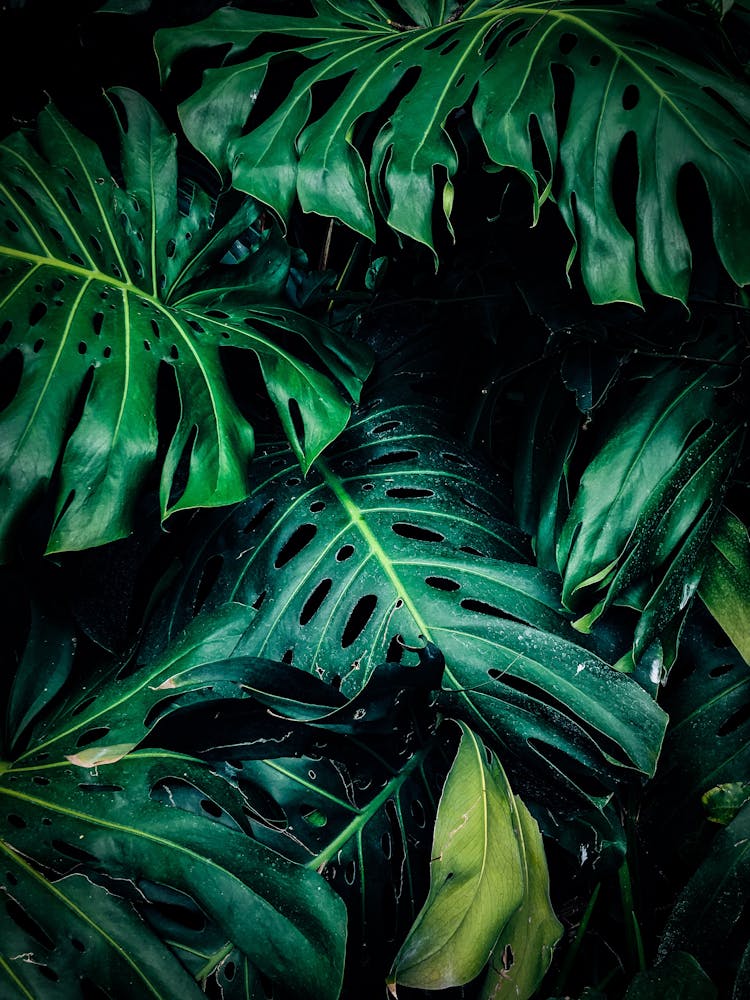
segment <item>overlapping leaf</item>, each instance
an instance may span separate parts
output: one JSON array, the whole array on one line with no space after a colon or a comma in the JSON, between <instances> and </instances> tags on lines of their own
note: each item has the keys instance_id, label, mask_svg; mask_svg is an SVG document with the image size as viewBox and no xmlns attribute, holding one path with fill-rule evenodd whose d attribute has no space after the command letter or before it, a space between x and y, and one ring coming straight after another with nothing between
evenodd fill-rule
<instances>
[{"instance_id":1,"label":"overlapping leaf","mask_svg":"<svg viewBox=\"0 0 750 1000\"><path fill-rule=\"evenodd\" d=\"M232 397L222 365L220 346L255 352L267 389L301 464L306 467L343 428L367 367L362 351L274 302L288 270L288 250L274 230L260 233L258 207L248 200L230 217L197 187L185 193L183 210L178 209L176 142L147 103L131 91L116 92L125 112L121 123L123 188L114 181L97 146L77 131L51 106L41 114L34 137L14 133L0 147L0 216L5 236L0 251L0 292L2 356L10 390L2 417L0 444L3 501L0 528L0 555L8 558L19 513L51 487L55 501L55 519L48 542L49 551L91 546L129 534L137 499L150 473L160 475L161 512L233 502L247 495L247 465L254 448L254 431ZM162 368L173 371L180 402L173 430L156 408ZM229 246L253 225L257 228L253 250L235 265L221 262Z\"/></svg>"},{"instance_id":2,"label":"overlapping leaf","mask_svg":"<svg viewBox=\"0 0 750 1000\"><path fill-rule=\"evenodd\" d=\"M731 405L731 396L720 390L734 378L734 370L721 363L707 367L650 369L634 396L622 398L618 408L606 411L610 417L578 482L570 483L572 504L556 544L557 563L563 578L563 603L580 615L579 627L588 629L613 602L636 607L642 613L635 635L634 653L637 660L651 647L655 662L673 662L675 637L669 631L694 594L700 578L708 540L743 439L743 425ZM550 491L552 514L556 514L556 496ZM546 511L543 528L553 515Z\"/></svg>"},{"instance_id":3,"label":"overlapping leaf","mask_svg":"<svg viewBox=\"0 0 750 1000\"><path fill-rule=\"evenodd\" d=\"M450 740L435 732L438 717L434 705L434 689L440 686L444 660L433 646L425 648L414 666L392 663L378 664L363 689L349 701L332 685L285 664L246 663L243 686L253 700L211 706L207 712L199 705L166 718L153 739L196 752L212 761L223 777L242 792L247 820L257 840L314 871L321 871L346 903L349 911L348 940L359 961L352 964L350 990L369 984L373 977L383 983L390 958L412 921L424 892L433 818L448 760ZM180 793L170 785L169 795Z\"/></svg>"},{"instance_id":4,"label":"overlapping leaf","mask_svg":"<svg viewBox=\"0 0 750 1000\"><path fill-rule=\"evenodd\" d=\"M341 684L343 692L356 693L377 663L401 657L400 635L410 646L432 640L446 657L442 706L500 747L523 756L525 769L536 765L549 783L549 805L582 786L597 799L625 769L652 772L666 722L663 713L637 685L582 645L560 609L556 578L529 564L524 538L504 521L503 484L492 472L462 455L441 426L439 409L410 401L410 374L391 375L387 399L376 393L325 463L317 463L303 483L287 450L272 451L256 466L266 480L246 503L220 518L191 553L184 576L155 622L154 634L160 641L185 620L198 601L214 607L236 598L257 610L238 648L246 654L282 660Z\"/></svg>"},{"instance_id":5,"label":"overlapping leaf","mask_svg":"<svg viewBox=\"0 0 750 1000\"><path fill-rule=\"evenodd\" d=\"M227 663L247 619L247 608L225 608L218 618L196 622L185 639L157 663L95 679L90 688L69 701L59 700L57 710L33 726L28 748L0 770L1 830L6 895L13 901L8 916L9 937L3 939L2 969L25 997L47 967L62 996L80 995L81 980L94 977L101 962L110 962L112 976L121 969L112 996L126 996L128 983L142 996L171 996L163 981L175 960L125 901L107 901L96 885L64 878L78 869L92 878L122 879L125 885L156 884L185 894L265 976L291 984L299 996L339 996L346 934L344 906L316 872L304 869L253 839L242 807L243 801L231 784L190 756L156 749L131 750L152 730L157 721L184 700L239 697L239 674L258 665L234 660L235 675ZM71 935L84 946L52 955L51 941L61 934ZM29 934L37 939L31 950L6 950ZM288 953L296 955L295 969L288 968Z\"/></svg>"},{"instance_id":6,"label":"overlapping leaf","mask_svg":"<svg viewBox=\"0 0 750 1000\"><path fill-rule=\"evenodd\" d=\"M717 520L699 587L699 595L724 630L729 636L746 662L750 665L750 540L747 529L740 519L725 508Z\"/></svg>"},{"instance_id":7,"label":"overlapping leaf","mask_svg":"<svg viewBox=\"0 0 750 1000\"><path fill-rule=\"evenodd\" d=\"M446 781L438 808L430 864L430 890L423 907L395 959L389 980L393 994L397 984L431 990L466 984L476 977L486 964L502 929L524 900L528 882L523 834L513 794L497 757L489 763L480 739L461 723L461 743Z\"/></svg>"},{"instance_id":8,"label":"overlapping leaf","mask_svg":"<svg viewBox=\"0 0 750 1000\"><path fill-rule=\"evenodd\" d=\"M750 89L715 57L699 49L692 28L672 12L647 0L581 6L573 0L536 2L402 3L403 22L375 3L315 0L313 18L282 17L224 8L198 24L158 33L157 48L165 74L182 54L198 47L221 47L224 65L206 72L201 88L180 109L188 137L234 183L287 217L296 196L304 210L332 216L374 240L376 213L394 229L433 247L432 219L437 203L450 227L454 177L460 160L450 123L458 109L468 108L492 164L515 168L529 179L537 203L555 186L557 204L580 248L583 277L593 301L640 301L637 269L657 292L685 300L690 279L691 249L678 206L678 181L688 163L701 173L712 205L714 241L725 267L739 284L750 280L750 260L744 235L750 227ZM635 220L632 233L622 221L614 197L614 173L627 140L635 139L638 178L627 209ZM284 70L285 52L302 55L286 85L275 88L268 80ZM534 127L538 128L549 162L540 165L532 150ZM251 115L259 93L263 95L264 114ZM570 106L565 110L566 90L559 73L570 83Z\"/></svg>"}]
</instances>

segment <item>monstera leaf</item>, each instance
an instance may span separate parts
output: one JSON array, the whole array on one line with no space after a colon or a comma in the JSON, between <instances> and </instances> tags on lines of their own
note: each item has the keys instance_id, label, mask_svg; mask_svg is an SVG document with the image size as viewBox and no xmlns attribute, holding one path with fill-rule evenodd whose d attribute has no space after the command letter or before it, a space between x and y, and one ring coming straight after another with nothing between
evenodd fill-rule
<instances>
[{"instance_id":1,"label":"monstera leaf","mask_svg":"<svg viewBox=\"0 0 750 1000\"><path fill-rule=\"evenodd\" d=\"M200 89L182 105L181 116L188 137L240 189L252 194L286 218L296 197L304 209L337 218L373 240L377 212L392 228L433 248L432 220L436 201L449 225L459 154L452 124L459 109L469 110L492 166L515 168L528 178L537 204L551 192L580 249L583 277L593 301L640 301L637 270L658 293L686 300L691 270L691 250L678 207L678 179L688 163L701 173L712 204L714 241L725 267L737 283L750 280L750 257L744 235L750 226L750 89L698 46L693 27L649 0L583 6L570 0L519 5L509 0L475 0L469 4L401 3L403 22L376 3L314 0L314 18L265 15L226 7L198 24L158 33L156 46L165 75L183 53L199 47L221 47L225 65L207 71ZM626 208L635 220L631 232L623 222L613 199L616 163L630 140L637 159L637 183ZM540 133L547 161L540 165L532 152L534 127ZM288 65L295 67L293 77L274 87ZM258 94L264 111L252 116ZM283 63L289 52L305 59ZM699 45L712 47L708 30Z\"/></svg>"},{"instance_id":2,"label":"monstera leaf","mask_svg":"<svg viewBox=\"0 0 750 1000\"><path fill-rule=\"evenodd\" d=\"M404 646L434 642L446 659L440 707L501 749L503 763L512 773L514 753L522 757L526 774L535 766L549 786L548 807L584 790L599 807L619 776L654 770L666 717L642 688L583 645L561 610L556 578L530 564L526 539L504 521L503 483L493 472L464 456L442 426L444 418L436 404L414 402L420 380L403 371L389 376L387 395L374 386L368 403L325 463L318 461L303 482L286 446L256 460L262 483L247 502L204 527L202 540L192 548L180 579L152 625L152 642L160 643L202 603L209 609L237 599L255 608L237 652L287 662L338 684L346 695L356 693L379 662L400 660Z\"/></svg>"},{"instance_id":3,"label":"monstera leaf","mask_svg":"<svg viewBox=\"0 0 750 1000\"><path fill-rule=\"evenodd\" d=\"M343 904L318 874L288 860L252 838L239 796L232 785L193 757L156 748L132 750L182 698L206 700L241 696L240 675L257 664L225 659L233 653L248 611L235 605L209 621L200 621L158 661L104 674L69 698L61 697L32 726L23 748L0 766L2 890L5 897L0 974L4 979L3 996L79 996L87 980L107 989L112 997L171 995L176 987L197 998L203 992L125 897L128 888L141 903L150 884L186 895L267 978L284 981L298 996L337 998L340 988L346 925ZM293 970L286 959L289 953L296 955Z\"/></svg>"},{"instance_id":4,"label":"monstera leaf","mask_svg":"<svg viewBox=\"0 0 750 1000\"><path fill-rule=\"evenodd\" d=\"M697 589L710 539L729 477L740 453L744 431L726 384L735 377L729 358L719 364L644 368L622 391L618 402L603 410L602 428L582 473L576 479L566 471L577 428L562 434L562 445L529 457L542 483L538 531L553 530L560 522L560 495L572 495L572 503L556 540L556 560L563 579L562 602L578 615L577 627L587 631L613 603L631 606L641 612L633 643L636 661L648 653L656 683L660 678L660 665L670 666L675 656L676 633L681 616ZM546 455L556 480L550 485L541 466Z\"/></svg>"},{"instance_id":5,"label":"monstera leaf","mask_svg":"<svg viewBox=\"0 0 750 1000\"><path fill-rule=\"evenodd\" d=\"M303 468L342 430L367 368L362 351L274 302L288 271L288 250L273 228L261 234L258 207L246 200L232 216L197 187L185 188L178 207L176 141L147 103L134 92L120 90L115 96L125 110L121 120L123 188L114 181L97 146L77 131L51 106L41 114L34 138L17 132L0 145L0 203L5 235L0 251L1 340L4 373L9 385L0 438L3 501L0 528L0 555L9 556L20 511L51 489L56 507L47 550L77 549L122 537L131 531L136 501L151 473L159 474L162 517L174 510L233 502L247 495L247 465L255 447L253 430L230 393L219 347L254 352L268 391ZM174 419L156 403L166 395L161 369L173 373L180 405ZM225 256L233 243L254 226L257 234L251 250L233 266Z\"/></svg>"}]
</instances>

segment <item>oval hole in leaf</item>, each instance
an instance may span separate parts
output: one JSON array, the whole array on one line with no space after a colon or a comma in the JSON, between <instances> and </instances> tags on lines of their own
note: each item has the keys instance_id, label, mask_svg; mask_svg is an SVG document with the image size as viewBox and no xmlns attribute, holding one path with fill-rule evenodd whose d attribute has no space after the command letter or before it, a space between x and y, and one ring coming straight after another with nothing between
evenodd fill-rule
<instances>
[{"instance_id":1,"label":"oval hole in leaf","mask_svg":"<svg viewBox=\"0 0 750 1000\"><path fill-rule=\"evenodd\" d=\"M398 535L405 538L422 541L435 542L440 542L445 540L445 536L438 532L416 525L406 522L397 522L391 525L393 531Z\"/></svg>"},{"instance_id":2,"label":"oval hole in leaf","mask_svg":"<svg viewBox=\"0 0 750 1000\"><path fill-rule=\"evenodd\" d=\"M76 747L81 748L87 746L102 738L107 735L109 731L109 727L96 727L81 734L76 742Z\"/></svg>"},{"instance_id":3,"label":"oval hole in leaf","mask_svg":"<svg viewBox=\"0 0 750 1000\"><path fill-rule=\"evenodd\" d=\"M345 627L341 642L342 648L348 648L359 636L363 631L375 610L378 600L377 595L365 595L358 601L350 615Z\"/></svg>"},{"instance_id":4,"label":"oval hole in leaf","mask_svg":"<svg viewBox=\"0 0 750 1000\"><path fill-rule=\"evenodd\" d=\"M342 562L346 560L351 557L354 552L354 547L350 544L344 544L338 551L335 558L338 562Z\"/></svg>"},{"instance_id":5,"label":"oval hole in leaf","mask_svg":"<svg viewBox=\"0 0 750 1000\"><path fill-rule=\"evenodd\" d=\"M309 543L313 539L317 532L317 526L311 523L305 523L298 527L284 544L278 554L274 563L275 568L280 569L300 553Z\"/></svg>"},{"instance_id":6,"label":"oval hole in leaf","mask_svg":"<svg viewBox=\"0 0 750 1000\"><path fill-rule=\"evenodd\" d=\"M397 451L387 453L370 459L369 466L380 466L390 464L395 464L407 462L419 458L419 452L413 449Z\"/></svg>"},{"instance_id":7,"label":"oval hole in leaf","mask_svg":"<svg viewBox=\"0 0 750 1000\"><path fill-rule=\"evenodd\" d=\"M385 491L387 496L399 499L411 499L428 498L435 495L433 490L411 487L393 487Z\"/></svg>"},{"instance_id":8,"label":"oval hole in leaf","mask_svg":"<svg viewBox=\"0 0 750 1000\"><path fill-rule=\"evenodd\" d=\"M460 584L455 581L444 577L430 576L425 578L425 582L428 586L441 591L450 592L454 592L460 589Z\"/></svg>"},{"instance_id":9,"label":"oval hole in leaf","mask_svg":"<svg viewBox=\"0 0 750 1000\"><path fill-rule=\"evenodd\" d=\"M750 720L750 702L732 714L722 724L717 731L717 735L721 737L733 733Z\"/></svg>"},{"instance_id":10,"label":"oval hole in leaf","mask_svg":"<svg viewBox=\"0 0 750 1000\"><path fill-rule=\"evenodd\" d=\"M77 845L71 844L66 841L56 839L52 841L52 847L61 854L66 857L77 862L88 863L97 863L99 858Z\"/></svg>"},{"instance_id":11,"label":"oval hole in leaf","mask_svg":"<svg viewBox=\"0 0 750 1000\"><path fill-rule=\"evenodd\" d=\"M331 589L333 579L327 578L318 583L306 601L301 612L299 621L302 626L306 625L314 616L317 612Z\"/></svg>"},{"instance_id":12,"label":"oval hole in leaf","mask_svg":"<svg viewBox=\"0 0 750 1000\"><path fill-rule=\"evenodd\" d=\"M562 54L565 55L569 54L576 46L578 42L577 36L569 32L564 32L561 36L559 42L559 49Z\"/></svg>"}]
</instances>

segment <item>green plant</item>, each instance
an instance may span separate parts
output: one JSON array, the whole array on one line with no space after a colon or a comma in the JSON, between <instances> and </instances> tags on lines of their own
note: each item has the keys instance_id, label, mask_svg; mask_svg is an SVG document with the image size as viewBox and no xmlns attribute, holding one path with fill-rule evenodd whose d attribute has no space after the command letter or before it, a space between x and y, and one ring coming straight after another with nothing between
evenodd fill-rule
<instances>
[{"instance_id":1,"label":"green plant","mask_svg":"<svg viewBox=\"0 0 750 1000\"><path fill-rule=\"evenodd\" d=\"M0 734L0 995L34 1000L212 996L236 1000L444 995L469 998L745 996L750 968L746 916L750 692L747 400L750 173L749 13L743 4L625 1L618 4L328 0L193 4L181 14L140 0L77 7L74 45L95 84L38 62L52 98L0 144L0 467L5 709ZM33 37L37 3L16 5L11 25Z\"/></svg>"}]
</instances>

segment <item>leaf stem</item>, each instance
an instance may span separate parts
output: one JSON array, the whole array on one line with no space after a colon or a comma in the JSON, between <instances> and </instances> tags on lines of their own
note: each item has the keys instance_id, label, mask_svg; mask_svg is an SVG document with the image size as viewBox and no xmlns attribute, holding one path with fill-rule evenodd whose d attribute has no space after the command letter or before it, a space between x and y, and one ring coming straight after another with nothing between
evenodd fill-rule
<instances>
[{"instance_id":1,"label":"leaf stem","mask_svg":"<svg viewBox=\"0 0 750 1000\"><path fill-rule=\"evenodd\" d=\"M208 978L228 955L233 951L235 946L233 942L228 941L219 949L211 955L195 975L196 982L201 983Z\"/></svg>"},{"instance_id":2,"label":"leaf stem","mask_svg":"<svg viewBox=\"0 0 750 1000\"><path fill-rule=\"evenodd\" d=\"M590 922L601 888L601 881L595 886L580 922L575 936L566 954L554 987L554 993L562 993L575 963Z\"/></svg>"}]
</instances>

